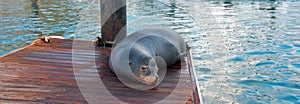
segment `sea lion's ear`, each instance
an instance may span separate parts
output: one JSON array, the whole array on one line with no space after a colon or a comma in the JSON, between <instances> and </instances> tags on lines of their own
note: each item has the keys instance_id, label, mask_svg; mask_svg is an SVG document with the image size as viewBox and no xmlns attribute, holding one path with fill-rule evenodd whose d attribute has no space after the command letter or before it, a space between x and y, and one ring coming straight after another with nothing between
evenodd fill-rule
<instances>
[{"instance_id":1,"label":"sea lion's ear","mask_svg":"<svg viewBox=\"0 0 300 104\"><path fill-rule=\"evenodd\" d=\"M132 62L129 61L128 64L131 65L132 65Z\"/></svg>"}]
</instances>

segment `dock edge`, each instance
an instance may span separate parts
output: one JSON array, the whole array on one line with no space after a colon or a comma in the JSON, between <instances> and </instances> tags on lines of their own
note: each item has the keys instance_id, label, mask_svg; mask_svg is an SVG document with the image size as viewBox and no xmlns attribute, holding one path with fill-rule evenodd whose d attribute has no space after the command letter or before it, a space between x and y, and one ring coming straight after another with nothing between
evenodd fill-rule
<instances>
[{"instance_id":1,"label":"dock edge","mask_svg":"<svg viewBox=\"0 0 300 104\"><path fill-rule=\"evenodd\" d=\"M192 54L191 49L187 49L189 50L186 52L188 52L187 56L188 60L188 66L192 82L192 85L193 89L192 89L194 93L193 92L195 103L196 104L203 104L203 101L201 93L199 87L200 89L198 81L196 80L198 80L196 72L194 66Z\"/></svg>"}]
</instances>

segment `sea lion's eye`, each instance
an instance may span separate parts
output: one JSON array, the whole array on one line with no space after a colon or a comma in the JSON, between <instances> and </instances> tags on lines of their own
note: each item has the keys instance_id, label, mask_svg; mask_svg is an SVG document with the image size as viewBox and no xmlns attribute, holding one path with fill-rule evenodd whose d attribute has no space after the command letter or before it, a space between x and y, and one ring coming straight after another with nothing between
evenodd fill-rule
<instances>
[{"instance_id":1,"label":"sea lion's eye","mask_svg":"<svg viewBox=\"0 0 300 104\"><path fill-rule=\"evenodd\" d=\"M132 65L132 62L128 62L129 65Z\"/></svg>"},{"instance_id":2,"label":"sea lion's eye","mask_svg":"<svg viewBox=\"0 0 300 104\"><path fill-rule=\"evenodd\" d=\"M146 72L147 68L146 66L142 66L141 69L142 72Z\"/></svg>"}]
</instances>

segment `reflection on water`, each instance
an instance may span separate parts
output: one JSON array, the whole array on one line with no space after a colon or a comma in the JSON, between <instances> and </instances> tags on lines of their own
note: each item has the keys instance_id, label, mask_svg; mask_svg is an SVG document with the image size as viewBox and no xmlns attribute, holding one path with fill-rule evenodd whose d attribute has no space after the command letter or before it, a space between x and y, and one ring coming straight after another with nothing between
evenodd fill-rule
<instances>
[{"instance_id":1,"label":"reflection on water","mask_svg":"<svg viewBox=\"0 0 300 104\"><path fill-rule=\"evenodd\" d=\"M0 34L0 55L3 55L14 50L25 46L29 44L39 36L48 34L53 35L63 36L68 39L73 39L74 36L79 37L82 39L91 39L91 37L95 37L101 33L98 27L101 27L100 21L99 17L100 17L99 7L97 1L93 4L89 4L89 2L80 2L64 0L60 1L46 0L19 0L18 2L9 0L0 0ZM83 12L83 8L86 8L89 7L88 11ZM87 18L82 19L81 16L85 16ZM85 24L85 26L80 25L77 23ZM82 33L89 33L87 34L80 34Z\"/></svg>"},{"instance_id":2,"label":"reflection on water","mask_svg":"<svg viewBox=\"0 0 300 104\"><path fill-rule=\"evenodd\" d=\"M128 0L128 33L147 26L166 26L176 31L181 34L193 49L193 54L202 94L205 103L300 103L300 97L300 20L299 1L244 1L188 0ZM100 12L99 1L88 2L87 0L79 0L75 1L69 0L60 1L40 0L19 0L19 2L4 0L0 0L0 56L29 44L39 36L47 34L63 36L68 39L78 39L89 40L93 39L100 34Z\"/></svg>"}]
</instances>

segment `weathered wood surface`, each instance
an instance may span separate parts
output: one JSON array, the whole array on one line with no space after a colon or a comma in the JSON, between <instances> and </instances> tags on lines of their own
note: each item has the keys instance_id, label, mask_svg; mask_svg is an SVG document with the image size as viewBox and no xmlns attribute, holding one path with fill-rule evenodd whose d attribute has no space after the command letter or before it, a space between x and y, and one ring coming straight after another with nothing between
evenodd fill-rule
<instances>
[{"instance_id":1,"label":"weathered wood surface","mask_svg":"<svg viewBox=\"0 0 300 104\"><path fill-rule=\"evenodd\" d=\"M52 103L76 103L80 104L84 103L88 103L78 86L74 73L74 64L79 64L80 68L75 70L83 70L91 68L96 68L101 79L106 88L110 93L110 94L119 99L119 101L112 100L108 95L102 94L98 94L101 99L94 99L93 103L110 104L114 104L122 102L125 103L141 104L154 103L158 101L165 101L157 103L168 103L172 104L176 103L180 104L185 103L189 104L194 103L199 103L199 99L197 99L198 93L194 91L195 87L193 81L196 79L191 78L191 74L188 69L188 64L184 63L182 68L179 63L169 68L166 77L156 90L151 90L141 91L132 89L127 87L116 78L115 74L111 72L108 66L108 60L111 49L107 48L94 47L92 43L90 42L53 39L51 43L45 43L40 40L36 40L30 45L13 53L4 56L0 58L0 103ZM97 77L90 75L88 71L83 75L87 78L83 81L87 83L99 83L92 80ZM74 59L72 52L72 47L74 53L74 47L76 48L77 59ZM76 46L71 46L75 43L80 45Z\"/></svg>"}]
</instances>

